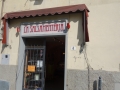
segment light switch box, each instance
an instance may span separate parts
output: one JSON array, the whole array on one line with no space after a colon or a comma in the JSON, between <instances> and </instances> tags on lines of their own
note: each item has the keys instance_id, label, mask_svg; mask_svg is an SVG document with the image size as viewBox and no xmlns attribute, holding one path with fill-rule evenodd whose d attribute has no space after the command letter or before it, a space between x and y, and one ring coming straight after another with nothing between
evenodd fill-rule
<instances>
[{"instance_id":1,"label":"light switch box","mask_svg":"<svg viewBox=\"0 0 120 90\"><path fill-rule=\"evenodd\" d=\"M1 64L5 65L9 65L10 55L8 54L2 54L1 63Z\"/></svg>"}]
</instances>

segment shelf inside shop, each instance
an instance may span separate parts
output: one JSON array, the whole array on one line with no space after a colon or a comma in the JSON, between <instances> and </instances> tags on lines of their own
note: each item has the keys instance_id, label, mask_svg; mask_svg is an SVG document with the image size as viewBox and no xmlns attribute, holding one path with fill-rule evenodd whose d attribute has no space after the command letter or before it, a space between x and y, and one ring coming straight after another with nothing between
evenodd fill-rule
<instances>
[{"instance_id":1,"label":"shelf inside shop","mask_svg":"<svg viewBox=\"0 0 120 90\"><path fill-rule=\"evenodd\" d=\"M40 60L42 61L44 59L42 58L40 59L28 60L28 62L30 62Z\"/></svg>"},{"instance_id":2,"label":"shelf inside shop","mask_svg":"<svg viewBox=\"0 0 120 90\"><path fill-rule=\"evenodd\" d=\"M42 73L42 70L38 71L32 72L29 71L26 71L26 73L39 73L37 74Z\"/></svg>"},{"instance_id":3,"label":"shelf inside shop","mask_svg":"<svg viewBox=\"0 0 120 90\"><path fill-rule=\"evenodd\" d=\"M28 80L30 81L37 82L41 82L43 80L40 79L38 80Z\"/></svg>"}]
</instances>

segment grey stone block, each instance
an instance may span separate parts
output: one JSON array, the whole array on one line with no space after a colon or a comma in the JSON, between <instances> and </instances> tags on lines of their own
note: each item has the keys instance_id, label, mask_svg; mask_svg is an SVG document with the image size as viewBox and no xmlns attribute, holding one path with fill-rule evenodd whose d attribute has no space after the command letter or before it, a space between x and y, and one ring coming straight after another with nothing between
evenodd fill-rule
<instances>
[{"instance_id":1,"label":"grey stone block","mask_svg":"<svg viewBox=\"0 0 120 90\"><path fill-rule=\"evenodd\" d=\"M9 82L0 80L0 90L9 90Z\"/></svg>"},{"instance_id":2,"label":"grey stone block","mask_svg":"<svg viewBox=\"0 0 120 90\"><path fill-rule=\"evenodd\" d=\"M9 90L15 90L16 80L16 74L17 66L13 65L0 65L0 80L4 81L9 82ZM0 90L1 90L1 89L0 88Z\"/></svg>"}]
</instances>

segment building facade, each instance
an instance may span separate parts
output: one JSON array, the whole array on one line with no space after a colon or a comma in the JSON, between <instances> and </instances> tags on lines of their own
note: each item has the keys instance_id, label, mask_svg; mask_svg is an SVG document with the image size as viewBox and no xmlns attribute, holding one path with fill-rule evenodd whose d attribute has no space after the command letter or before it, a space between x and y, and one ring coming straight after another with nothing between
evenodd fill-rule
<instances>
[{"instance_id":1,"label":"building facade","mask_svg":"<svg viewBox=\"0 0 120 90\"><path fill-rule=\"evenodd\" d=\"M0 87L4 89L4 85L8 86L10 90L30 90L34 88L32 87L28 87L33 85L35 89L40 86L35 82L27 82L27 76L32 75L31 78L35 80L40 80L40 74L34 74L37 66L40 62L39 61L37 65L37 60L41 60L41 57L30 58L38 53L41 54L41 52L45 52L42 54L44 58L43 62L44 64L40 67L44 66L41 78L42 79L41 83L41 87L45 87L45 90L51 90L51 86L58 90L97 90L100 85L101 90L119 90L120 86L120 54L119 56L120 51L119 49L120 43L119 39L120 37L119 32L120 34L120 20L119 15L120 17L120 11L116 9L120 7L120 0L99 0L95 1L85 0L84 1L80 0L24 0L5 0L4 2L0 1L1 7L2 23L5 18L7 22L6 27L8 27L6 32L2 31L6 34L6 43L1 43L1 48L0 71L0 79L1 83ZM85 4L86 8L81 9L81 7L77 12L77 7L74 12L70 9L67 14L64 10L60 11L57 9L60 13L61 14L52 14L51 8L55 9L60 6L61 8L70 6L74 7L81 4ZM39 28L42 25L52 25L55 24L56 26L53 31L50 26L47 26L47 31L40 34L35 33L34 31L38 30L37 26L36 29L31 29L31 25L34 26L39 25ZM42 12L43 9L48 10L44 13L50 13L50 15L43 15L43 12L41 16L37 15L32 17L31 10L37 10ZM85 33L86 24L88 24L89 41L85 43ZM28 16L26 14L23 18L21 15L16 16L18 11L22 14L30 12ZM90 15L88 18L83 17L85 14L84 10L91 11L87 13ZM28 61L31 59L36 60L36 62L29 65ZM28 65L31 66L30 73L27 73L26 70L28 71ZM98 84L99 77L101 77L101 85ZM21 33L26 31L33 32L27 34ZM51 84L53 79L56 82L49 86L49 81ZM27 25L29 26L30 30L23 28ZM62 32L53 32L58 30L62 30ZM42 43L46 40L46 44ZM11 14L13 11L15 15ZM59 88L56 87L58 83ZM8 16L6 18L6 12ZM84 20L89 22L83 22ZM64 29L67 32L63 32ZM38 46L43 46L42 48ZM62 79L58 77L63 77ZM45 30L43 30L43 28L41 32Z\"/></svg>"}]
</instances>

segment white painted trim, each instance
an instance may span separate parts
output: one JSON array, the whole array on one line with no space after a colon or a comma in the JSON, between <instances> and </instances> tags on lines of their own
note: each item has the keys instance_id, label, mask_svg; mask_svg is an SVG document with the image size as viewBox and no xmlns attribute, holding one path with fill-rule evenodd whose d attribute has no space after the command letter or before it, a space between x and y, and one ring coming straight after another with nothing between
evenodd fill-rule
<instances>
[{"instance_id":1,"label":"white painted trim","mask_svg":"<svg viewBox=\"0 0 120 90\"><path fill-rule=\"evenodd\" d=\"M64 71L65 69L64 74L64 90L67 90L67 58L68 52L67 53L68 40L68 33L66 33L65 38L65 62Z\"/></svg>"},{"instance_id":2,"label":"white painted trim","mask_svg":"<svg viewBox=\"0 0 120 90\"><path fill-rule=\"evenodd\" d=\"M28 37L41 37L52 36L56 36L60 35L58 36L65 35L66 35L66 33L62 33L60 34L50 34L48 35L44 34L33 36L28 36L30 35L26 36L27 35L23 36L20 37L25 37L23 38Z\"/></svg>"}]
</instances>

